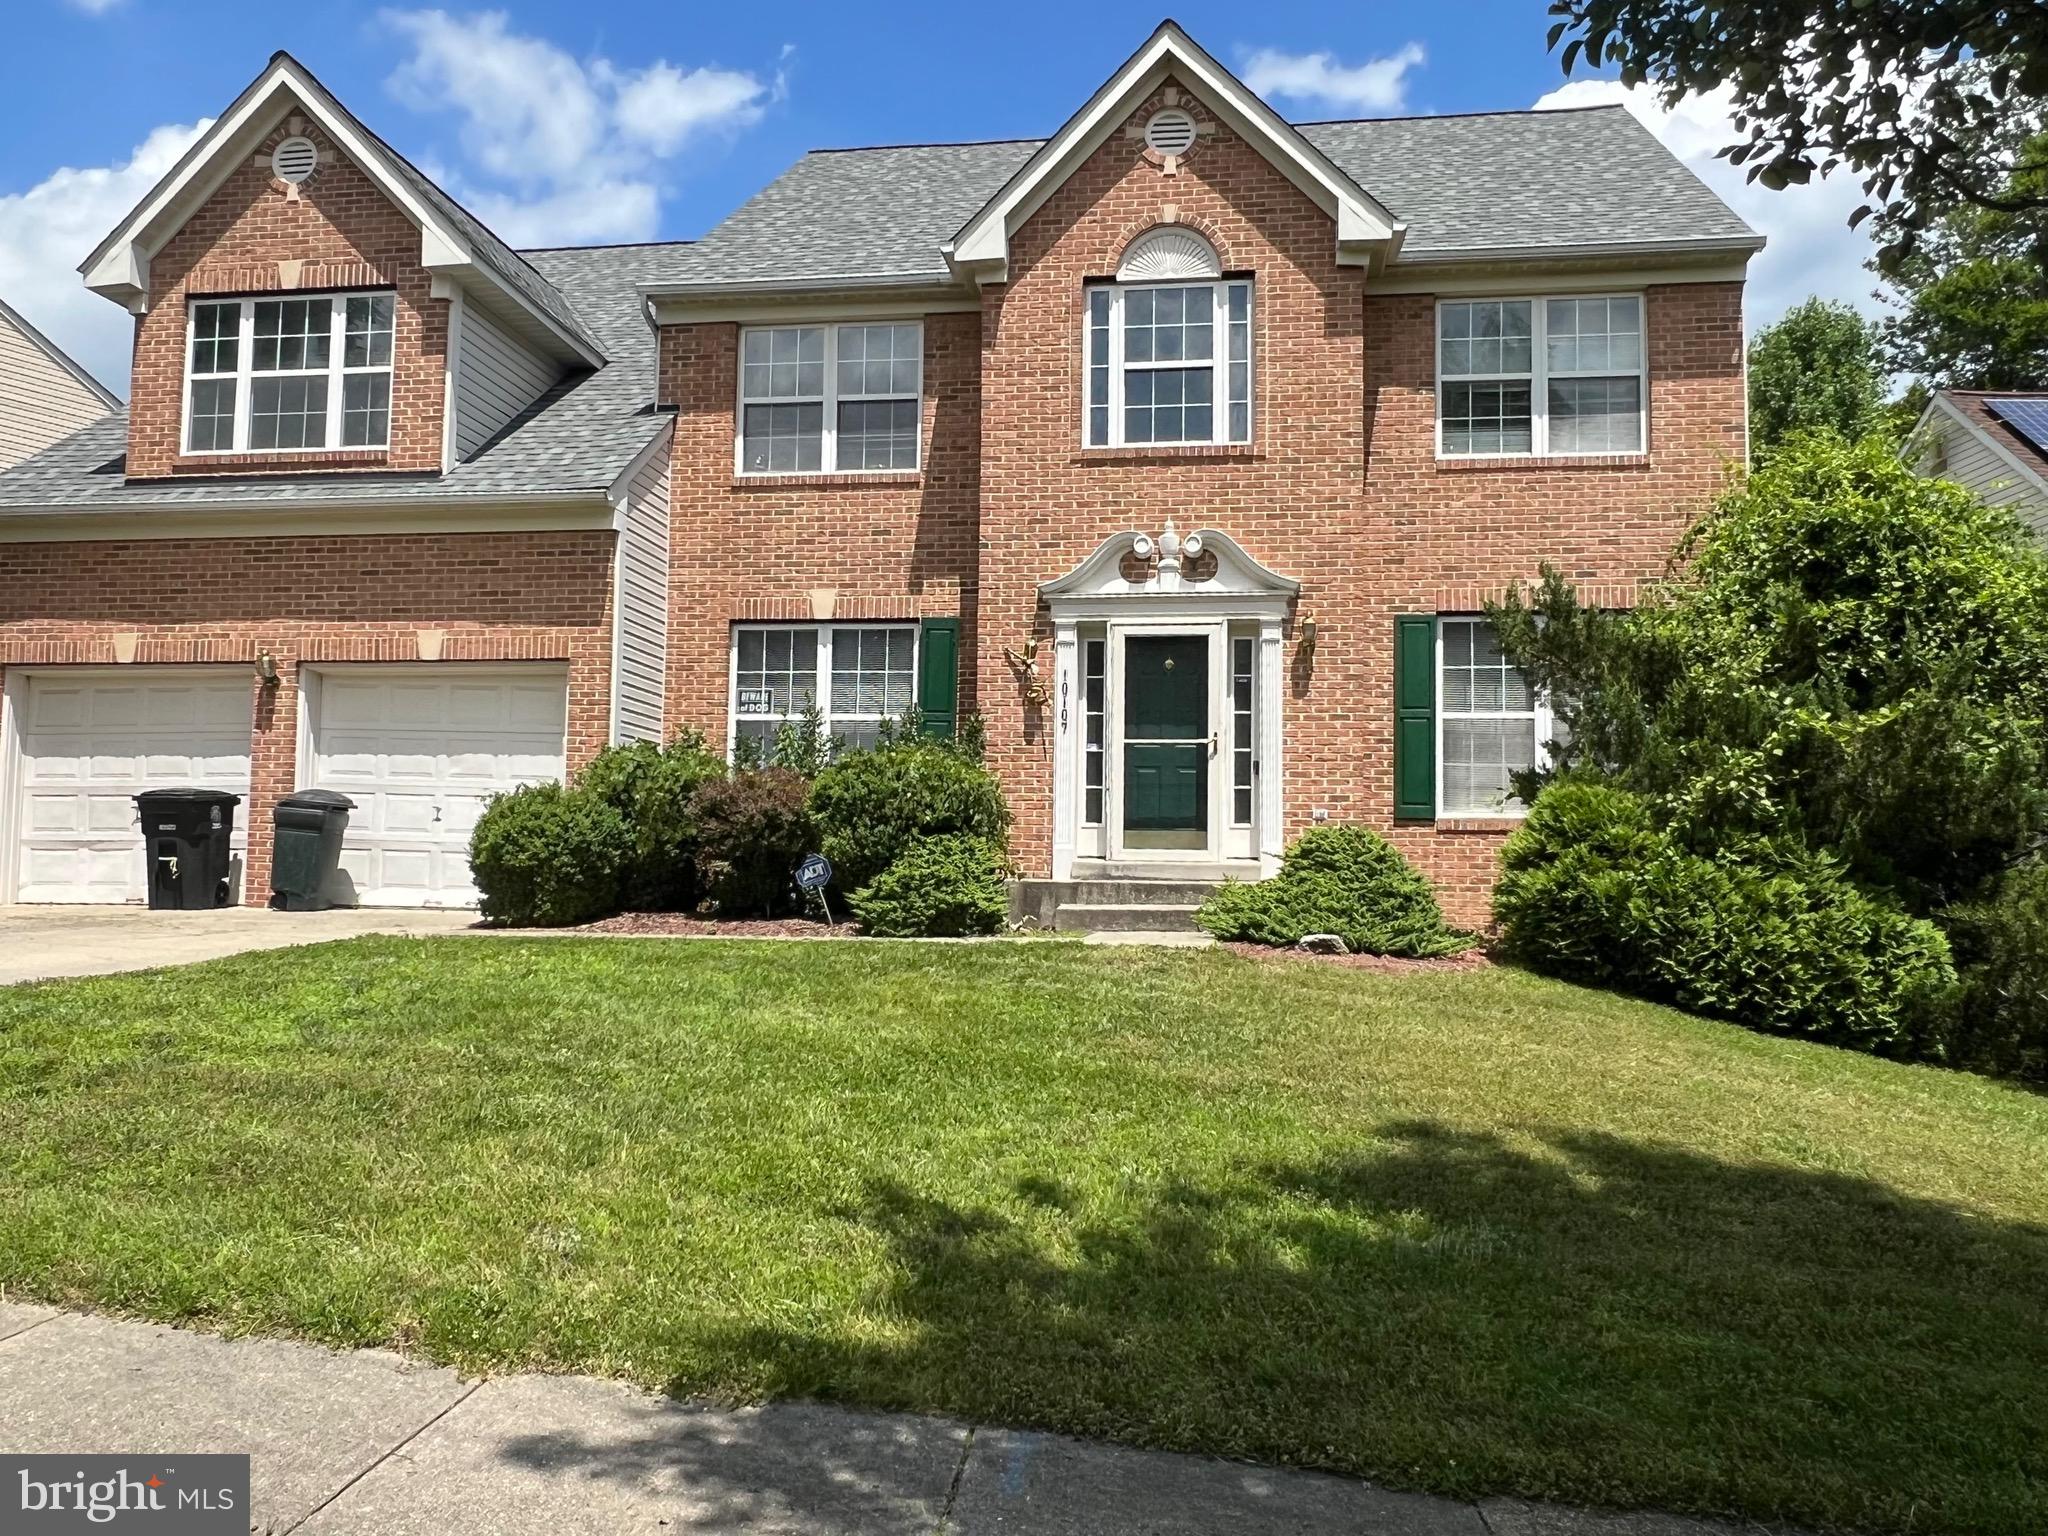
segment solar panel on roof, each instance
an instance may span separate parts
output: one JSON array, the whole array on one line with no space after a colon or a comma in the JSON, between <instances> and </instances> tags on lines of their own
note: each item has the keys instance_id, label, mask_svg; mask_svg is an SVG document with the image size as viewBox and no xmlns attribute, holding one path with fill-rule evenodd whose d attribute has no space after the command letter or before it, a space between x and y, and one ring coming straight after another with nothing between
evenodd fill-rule
<instances>
[{"instance_id":1,"label":"solar panel on roof","mask_svg":"<svg viewBox=\"0 0 2048 1536\"><path fill-rule=\"evenodd\" d=\"M2010 425L2038 449L2048 454L2048 399L2004 399L1992 398L1985 402L1989 410Z\"/></svg>"}]
</instances>

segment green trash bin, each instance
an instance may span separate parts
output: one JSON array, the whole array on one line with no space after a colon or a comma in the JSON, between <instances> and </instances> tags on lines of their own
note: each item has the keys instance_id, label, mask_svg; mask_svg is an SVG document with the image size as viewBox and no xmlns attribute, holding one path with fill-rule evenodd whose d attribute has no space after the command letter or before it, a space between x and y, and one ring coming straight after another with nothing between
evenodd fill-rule
<instances>
[{"instance_id":1,"label":"green trash bin","mask_svg":"<svg viewBox=\"0 0 2048 1536\"><path fill-rule=\"evenodd\" d=\"M346 796L333 791L310 789L280 799L274 811L275 833L272 862L272 907L290 911L326 911L333 904L324 895L337 871L344 832L355 803Z\"/></svg>"}]
</instances>

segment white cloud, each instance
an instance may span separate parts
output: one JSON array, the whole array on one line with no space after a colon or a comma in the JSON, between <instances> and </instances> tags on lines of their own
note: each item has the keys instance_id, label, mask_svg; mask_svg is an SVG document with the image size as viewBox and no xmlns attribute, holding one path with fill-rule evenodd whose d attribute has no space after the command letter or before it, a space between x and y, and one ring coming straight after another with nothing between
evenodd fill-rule
<instances>
[{"instance_id":1,"label":"white cloud","mask_svg":"<svg viewBox=\"0 0 2048 1536\"><path fill-rule=\"evenodd\" d=\"M1847 218L1865 199L1858 177L1846 171L1774 192L1746 179L1746 169L1717 158L1716 151L1743 138L1732 122L1732 90L1687 97L1674 109L1664 108L1653 87L1606 81L1572 81L1538 99L1537 109L1622 103L1678 157L1770 243L1749 267L1745 317L1752 332L1778 319L1787 308L1811 295L1846 302L1868 315L1879 313L1874 277L1862 265L1874 248L1865 234L1847 228Z\"/></svg>"},{"instance_id":2,"label":"white cloud","mask_svg":"<svg viewBox=\"0 0 2048 1536\"><path fill-rule=\"evenodd\" d=\"M766 81L753 74L710 67L682 68L660 59L642 68L624 68L603 57L580 60L545 39L512 32L502 11L457 16L440 10L384 11L383 18L411 43L411 54L392 75L388 85L401 102L423 114L453 109L461 115L460 142L470 166L442 183L511 243L530 244L652 238L659 226L662 162L709 135L745 128L783 91L782 76Z\"/></svg>"},{"instance_id":3,"label":"white cloud","mask_svg":"<svg viewBox=\"0 0 2048 1536\"><path fill-rule=\"evenodd\" d=\"M0 294L46 335L109 386L126 391L134 322L125 310L85 288L75 268L180 157L211 121L158 127L119 165L89 168L60 168L25 192L0 195Z\"/></svg>"},{"instance_id":4,"label":"white cloud","mask_svg":"<svg viewBox=\"0 0 2048 1536\"><path fill-rule=\"evenodd\" d=\"M1405 104L1407 72L1424 64L1426 53L1420 44L1411 42L1389 57L1373 59L1358 66L1342 66L1328 50L1296 55L1267 47L1245 55L1241 75L1246 85L1258 95L1319 103L1337 110L1364 112L1395 112Z\"/></svg>"}]
</instances>

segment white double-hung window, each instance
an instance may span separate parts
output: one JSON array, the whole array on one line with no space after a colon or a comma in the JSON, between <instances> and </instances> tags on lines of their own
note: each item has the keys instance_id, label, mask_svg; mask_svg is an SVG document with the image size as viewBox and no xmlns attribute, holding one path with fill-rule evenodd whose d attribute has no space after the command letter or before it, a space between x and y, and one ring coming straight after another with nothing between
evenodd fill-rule
<instances>
[{"instance_id":1,"label":"white double-hung window","mask_svg":"<svg viewBox=\"0 0 2048 1536\"><path fill-rule=\"evenodd\" d=\"M740 625L734 630L732 668L732 739L769 745L782 725L797 722L813 705L822 712L825 732L847 748L872 745L885 721L900 719L915 703L917 626L900 624Z\"/></svg>"},{"instance_id":2,"label":"white double-hung window","mask_svg":"<svg viewBox=\"0 0 2048 1536\"><path fill-rule=\"evenodd\" d=\"M196 300L189 306L184 448L186 453L280 452L342 448L380 449L389 446L396 297L385 293Z\"/></svg>"},{"instance_id":3,"label":"white double-hung window","mask_svg":"<svg viewBox=\"0 0 2048 1536\"><path fill-rule=\"evenodd\" d=\"M1502 652L1492 627L1484 617L1442 617L1438 620L1438 784L1436 802L1438 815L1520 815L1526 808L1514 795L1512 775L1543 763L1554 730L1546 703Z\"/></svg>"},{"instance_id":4,"label":"white double-hung window","mask_svg":"<svg viewBox=\"0 0 2048 1536\"><path fill-rule=\"evenodd\" d=\"M920 461L923 328L918 322L747 328L742 332L737 470L743 474L786 474L916 470Z\"/></svg>"},{"instance_id":5,"label":"white double-hung window","mask_svg":"<svg viewBox=\"0 0 2048 1536\"><path fill-rule=\"evenodd\" d=\"M1646 440L1647 377L1643 298L1639 295L1444 301L1438 307L1437 380L1440 455L1445 458L1642 453Z\"/></svg>"},{"instance_id":6,"label":"white double-hung window","mask_svg":"<svg viewBox=\"0 0 2048 1536\"><path fill-rule=\"evenodd\" d=\"M1084 445L1094 447L1249 443L1251 430L1253 285L1248 278L1223 278L1215 251L1192 230L1170 226L1145 235L1128 250L1114 282L1093 284L1086 290Z\"/></svg>"}]
</instances>

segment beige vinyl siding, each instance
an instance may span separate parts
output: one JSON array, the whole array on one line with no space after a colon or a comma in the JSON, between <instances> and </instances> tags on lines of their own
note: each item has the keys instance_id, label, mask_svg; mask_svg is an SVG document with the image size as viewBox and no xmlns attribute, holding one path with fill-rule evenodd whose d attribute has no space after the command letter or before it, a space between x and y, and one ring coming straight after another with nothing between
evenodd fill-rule
<instances>
[{"instance_id":1,"label":"beige vinyl siding","mask_svg":"<svg viewBox=\"0 0 2048 1536\"><path fill-rule=\"evenodd\" d=\"M455 444L458 459L472 455L554 383L559 373L554 363L529 351L477 304L464 302L459 325L459 352L455 409Z\"/></svg>"},{"instance_id":2,"label":"beige vinyl siding","mask_svg":"<svg viewBox=\"0 0 2048 1536\"><path fill-rule=\"evenodd\" d=\"M617 560L615 611L614 741L663 740L669 568L670 437L665 431L662 444L630 480Z\"/></svg>"},{"instance_id":3,"label":"beige vinyl siding","mask_svg":"<svg viewBox=\"0 0 2048 1536\"><path fill-rule=\"evenodd\" d=\"M2037 532L2048 533L2048 493L2035 481L2013 468L1974 428L1943 417L1939 462L1928 471L1965 485L1988 503L2013 507Z\"/></svg>"},{"instance_id":4,"label":"beige vinyl siding","mask_svg":"<svg viewBox=\"0 0 2048 1536\"><path fill-rule=\"evenodd\" d=\"M33 339L17 327L5 313L0 313L0 469L6 468L106 415L109 409L103 398L86 386Z\"/></svg>"}]
</instances>

